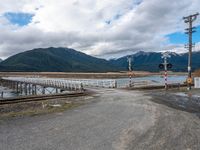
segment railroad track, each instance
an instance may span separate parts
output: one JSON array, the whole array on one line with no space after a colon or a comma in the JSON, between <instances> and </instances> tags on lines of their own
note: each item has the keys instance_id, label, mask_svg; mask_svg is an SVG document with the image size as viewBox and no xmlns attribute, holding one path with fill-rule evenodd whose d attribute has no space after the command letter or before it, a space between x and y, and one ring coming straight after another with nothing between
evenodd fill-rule
<instances>
[{"instance_id":1,"label":"railroad track","mask_svg":"<svg viewBox=\"0 0 200 150\"><path fill-rule=\"evenodd\" d=\"M75 92L77 93L66 93L62 94L50 95L46 95L34 96L30 96L22 97L12 98L4 99L0 100L0 105L11 104L21 103L24 102L31 102L38 101L47 100L59 98L75 97L82 96L84 96L88 94L89 93L83 92L77 92L79 93Z\"/></svg>"}]
</instances>

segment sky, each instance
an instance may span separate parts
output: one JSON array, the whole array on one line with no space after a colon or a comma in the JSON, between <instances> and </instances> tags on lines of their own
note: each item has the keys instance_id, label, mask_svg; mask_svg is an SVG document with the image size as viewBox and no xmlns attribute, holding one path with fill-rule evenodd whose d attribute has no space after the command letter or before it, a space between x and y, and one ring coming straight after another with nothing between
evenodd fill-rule
<instances>
[{"instance_id":1,"label":"sky","mask_svg":"<svg viewBox=\"0 0 200 150\"><path fill-rule=\"evenodd\" d=\"M172 51L180 53L188 51L184 47L188 40L184 30L188 25L183 22L183 17L200 11L200 0L83 0L8 0L0 2L0 58L4 59L17 53L36 48L59 47L65 47L72 48L90 55L108 59L122 56L140 51ZM200 15L194 22L197 32L194 34L193 39L196 44L195 51L200 50Z\"/></svg>"}]
</instances>

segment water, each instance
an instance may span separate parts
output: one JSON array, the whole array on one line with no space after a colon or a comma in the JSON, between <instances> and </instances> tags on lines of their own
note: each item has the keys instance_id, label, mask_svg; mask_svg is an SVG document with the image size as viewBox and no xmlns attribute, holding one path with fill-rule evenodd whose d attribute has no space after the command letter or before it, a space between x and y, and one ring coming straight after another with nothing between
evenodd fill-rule
<instances>
[{"instance_id":1,"label":"water","mask_svg":"<svg viewBox=\"0 0 200 150\"><path fill-rule=\"evenodd\" d=\"M0 99L2 99L2 96L1 95L3 91L3 98L11 98L19 96L25 96L25 93L23 93L21 94L14 91L8 88L4 87L1 87L0 85ZM45 91L46 94L56 94L56 92L55 88L54 88L48 87L50 88L46 88ZM42 95L42 90L37 90L37 95ZM59 88L58 91L59 94L61 92Z\"/></svg>"},{"instance_id":2,"label":"water","mask_svg":"<svg viewBox=\"0 0 200 150\"><path fill-rule=\"evenodd\" d=\"M163 85L165 81L164 80L163 76L157 75L153 75L155 76L138 77L132 78L132 82L144 81L148 81L151 85ZM187 76L180 76L175 75L171 76L168 76L168 84L173 83L184 83L186 80ZM120 79L116 79L117 81L118 86L121 87L128 86L130 81L130 79L128 78L122 78Z\"/></svg>"},{"instance_id":3,"label":"water","mask_svg":"<svg viewBox=\"0 0 200 150\"><path fill-rule=\"evenodd\" d=\"M16 97L18 94L13 91L12 90L5 87L1 87L0 85L0 100L1 98L2 95L1 95L3 91L3 98Z\"/></svg>"}]
</instances>

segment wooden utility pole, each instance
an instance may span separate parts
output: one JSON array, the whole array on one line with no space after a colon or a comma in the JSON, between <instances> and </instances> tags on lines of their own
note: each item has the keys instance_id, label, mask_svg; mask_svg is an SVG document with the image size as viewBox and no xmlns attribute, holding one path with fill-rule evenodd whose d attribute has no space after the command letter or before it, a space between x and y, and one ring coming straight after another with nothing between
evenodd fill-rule
<instances>
[{"instance_id":1,"label":"wooden utility pole","mask_svg":"<svg viewBox=\"0 0 200 150\"><path fill-rule=\"evenodd\" d=\"M186 30L186 34L188 34L188 47L189 51L188 60L188 77L187 81L188 85L188 90L191 90L192 78L192 71L191 73L192 69L191 67L192 63L192 49L193 45L192 40L192 33L196 32L195 31L195 27L193 27L193 22L198 18L196 17L200 14L199 13L195 13L197 14L190 15L186 17L183 17L185 24L186 22L189 26L189 28L184 29Z\"/></svg>"}]
</instances>

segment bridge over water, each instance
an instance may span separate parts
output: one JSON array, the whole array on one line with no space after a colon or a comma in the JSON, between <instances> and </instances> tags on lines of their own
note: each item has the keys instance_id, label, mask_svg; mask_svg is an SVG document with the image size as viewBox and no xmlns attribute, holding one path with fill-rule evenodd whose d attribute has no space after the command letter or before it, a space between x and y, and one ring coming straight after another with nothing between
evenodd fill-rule
<instances>
[{"instance_id":1,"label":"bridge over water","mask_svg":"<svg viewBox=\"0 0 200 150\"><path fill-rule=\"evenodd\" d=\"M99 80L81 79L68 79L48 78L28 77L2 77L0 80L0 86L7 87L13 90L21 95L35 95L60 93L64 91L68 92L73 91L78 91L76 92L84 91L85 88L101 87L102 88L115 88L116 86L116 81L114 80L105 79L103 80L97 79Z\"/></svg>"},{"instance_id":2,"label":"bridge over water","mask_svg":"<svg viewBox=\"0 0 200 150\"><path fill-rule=\"evenodd\" d=\"M92 88L96 87L99 88L126 88L131 86L136 88L140 87L157 86L162 84L151 80L139 80L133 79L130 85L129 80L117 79L84 79L64 78L48 78L42 77L44 78L38 77L2 77L0 80L0 86L7 87L15 91L21 95L38 95L51 94L60 93L64 91L66 92L75 91L84 91L85 88Z\"/></svg>"}]
</instances>

